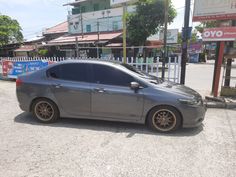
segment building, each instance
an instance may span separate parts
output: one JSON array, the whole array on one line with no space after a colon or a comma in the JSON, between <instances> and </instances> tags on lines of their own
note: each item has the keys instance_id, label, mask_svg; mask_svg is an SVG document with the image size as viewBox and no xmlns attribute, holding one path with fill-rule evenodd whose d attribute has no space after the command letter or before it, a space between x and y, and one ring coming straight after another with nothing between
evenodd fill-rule
<instances>
[{"instance_id":1,"label":"building","mask_svg":"<svg viewBox=\"0 0 236 177\"><path fill-rule=\"evenodd\" d=\"M110 0L75 0L77 1L66 4L64 4L71 7L71 9L68 13L68 19L67 23L68 27L68 34L59 37L54 39L47 42L46 46L56 46L56 49L60 51L67 57L106 57L121 56L122 52L122 28L123 30L122 19L123 11L122 7L111 8L110 4ZM128 12L131 12L135 10L135 6L128 6Z\"/></svg>"},{"instance_id":2,"label":"building","mask_svg":"<svg viewBox=\"0 0 236 177\"><path fill-rule=\"evenodd\" d=\"M24 56L22 55L32 56L33 54L37 55L37 51L41 49L47 49L48 51L47 57L97 57L102 58L123 57L122 37L123 27L122 21L123 15L123 7L116 7L112 8L110 4L111 0L76 0L65 5L70 7L68 12L67 21L65 21L52 27L48 28L43 31L43 39L34 43L30 43L31 46L10 45L5 49L0 52L6 54L10 53L13 56ZM154 56L153 48L158 48L163 44L159 41L155 40L153 41L147 41L147 52L151 53L145 56ZM138 51L143 51L143 47L136 48L138 47L129 46L129 41L127 38L127 56L132 57L136 56ZM135 6L130 5L126 8L129 13L135 11Z\"/></svg>"},{"instance_id":3,"label":"building","mask_svg":"<svg viewBox=\"0 0 236 177\"><path fill-rule=\"evenodd\" d=\"M5 45L0 47L0 57L31 57L36 56L37 51L39 46L45 41L44 37L37 37L35 38L27 41L15 43Z\"/></svg>"}]
</instances>

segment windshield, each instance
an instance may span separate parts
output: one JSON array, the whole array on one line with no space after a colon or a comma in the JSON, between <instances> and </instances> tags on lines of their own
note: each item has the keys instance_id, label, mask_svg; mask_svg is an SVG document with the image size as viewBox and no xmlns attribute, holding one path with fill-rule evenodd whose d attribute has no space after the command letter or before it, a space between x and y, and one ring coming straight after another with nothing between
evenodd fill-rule
<instances>
[{"instance_id":1,"label":"windshield","mask_svg":"<svg viewBox=\"0 0 236 177\"><path fill-rule=\"evenodd\" d=\"M143 72L132 66L131 65L122 63L121 66L125 67L125 68L134 73L140 77L145 79L150 80L151 83L158 84L163 82L163 81L162 79L155 76L149 74L145 72Z\"/></svg>"}]
</instances>

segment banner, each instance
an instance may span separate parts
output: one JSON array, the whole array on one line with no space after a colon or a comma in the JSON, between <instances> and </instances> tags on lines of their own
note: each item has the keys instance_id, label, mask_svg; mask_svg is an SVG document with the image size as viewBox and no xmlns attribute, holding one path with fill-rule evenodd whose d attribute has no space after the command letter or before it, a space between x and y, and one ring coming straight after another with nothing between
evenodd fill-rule
<instances>
[{"instance_id":1,"label":"banner","mask_svg":"<svg viewBox=\"0 0 236 177\"><path fill-rule=\"evenodd\" d=\"M236 19L236 1L234 0L195 0L194 3L194 8L193 21L198 21L217 20L225 20L230 19L228 20L235 19Z\"/></svg>"},{"instance_id":2,"label":"banner","mask_svg":"<svg viewBox=\"0 0 236 177\"><path fill-rule=\"evenodd\" d=\"M6 76L7 78L8 72L12 67L12 65L10 61L4 60L2 62L2 74L5 78Z\"/></svg>"},{"instance_id":3,"label":"banner","mask_svg":"<svg viewBox=\"0 0 236 177\"><path fill-rule=\"evenodd\" d=\"M199 61L199 53L192 53L190 54L189 55L189 62L192 63L198 63Z\"/></svg>"},{"instance_id":4,"label":"banner","mask_svg":"<svg viewBox=\"0 0 236 177\"><path fill-rule=\"evenodd\" d=\"M22 74L27 73L38 70L47 66L48 66L49 63L46 61L13 61L8 61L6 60L2 62L3 66L3 76L10 78L17 78L18 75Z\"/></svg>"}]
</instances>

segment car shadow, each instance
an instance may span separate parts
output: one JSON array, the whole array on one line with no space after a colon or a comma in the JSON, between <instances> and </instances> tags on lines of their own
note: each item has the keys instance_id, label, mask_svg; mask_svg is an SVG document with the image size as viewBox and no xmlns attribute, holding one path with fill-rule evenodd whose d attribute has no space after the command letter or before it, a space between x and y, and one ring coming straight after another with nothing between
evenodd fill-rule
<instances>
[{"instance_id":1,"label":"car shadow","mask_svg":"<svg viewBox=\"0 0 236 177\"><path fill-rule=\"evenodd\" d=\"M97 120L80 119L64 118L59 119L56 123L46 124L39 122L38 120L34 118L32 114L30 113L23 112L15 117L14 120L17 123L28 124L36 126L41 126L58 127L69 128L80 129L84 129L98 131L104 131L116 133L128 133L127 138L130 138L136 134L145 134L159 136L170 136L177 137L194 136L203 131L204 125L200 126L201 127L193 128L189 129L183 128L171 133L160 133L153 131L149 130L145 125L139 124L130 123L116 122Z\"/></svg>"}]
</instances>

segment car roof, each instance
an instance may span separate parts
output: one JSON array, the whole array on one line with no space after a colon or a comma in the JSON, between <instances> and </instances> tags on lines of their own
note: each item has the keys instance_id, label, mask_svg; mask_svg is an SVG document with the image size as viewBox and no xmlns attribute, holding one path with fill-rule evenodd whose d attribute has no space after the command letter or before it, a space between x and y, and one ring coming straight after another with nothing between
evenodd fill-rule
<instances>
[{"instance_id":1,"label":"car roof","mask_svg":"<svg viewBox=\"0 0 236 177\"><path fill-rule=\"evenodd\" d=\"M105 60L96 60L92 59L82 60L84 59L76 60L71 59L67 60L54 63L51 66L50 64L48 68L50 68L57 65L70 64L80 63L91 64L98 64L107 65L114 66L118 66L122 63L118 61L114 61L110 60L111 61Z\"/></svg>"},{"instance_id":2,"label":"car roof","mask_svg":"<svg viewBox=\"0 0 236 177\"><path fill-rule=\"evenodd\" d=\"M70 60L65 60L58 63L85 63L100 64L110 64L108 63L113 64L121 64L121 62L113 60L101 60L87 59L86 60L80 59L79 60L69 59Z\"/></svg>"}]
</instances>

